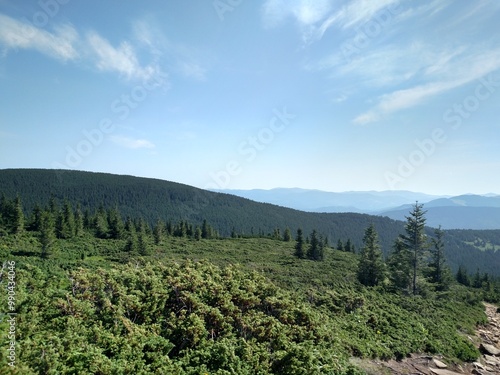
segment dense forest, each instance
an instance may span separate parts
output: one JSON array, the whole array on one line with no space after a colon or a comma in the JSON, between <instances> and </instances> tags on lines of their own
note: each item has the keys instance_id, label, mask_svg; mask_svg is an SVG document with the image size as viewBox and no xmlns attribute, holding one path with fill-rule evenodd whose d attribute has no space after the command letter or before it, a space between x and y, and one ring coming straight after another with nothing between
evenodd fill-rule
<instances>
[{"instance_id":1,"label":"dense forest","mask_svg":"<svg viewBox=\"0 0 500 375\"><path fill-rule=\"evenodd\" d=\"M113 189L100 185L108 194L108 201L91 201L89 189L80 179L81 194L89 199L80 201L66 188L65 194L25 195L36 183L20 180L17 190L5 190L0 198L0 255L4 261L0 273L0 281L5 287L0 302L6 312L0 322L0 374L360 374L364 372L350 358L403 358L413 352L440 355L450 362L474 361L480 353L468 337L486 318L481 301L500 302L500 281L485 269L467 270L464 265L453 271L446 256L448 231L426 228L424 206L416 204L408 214L407 220L388 230L383 219L356 223L342 218L350 225L360 225L361 238L346 236L329 237L330 232L304 225L259 227L252 235L235 226L224 227L210 215L147 216L124 209ZM211 203L221 212L253 207L253 202L216 194ZM495 241L494 231L481 238L481 231L465 232L466 240L473 249ZM384 255L382 237L394 231L395 235L386 240L391 244ZM114 182L116 189L132 194L133 187ZM298 212L268 205L257 205L281 213ZM185 207L193 205L189 194L180 189ZM170 206L173 211L179 197L174 194ZM314 215L309 218L309 225L320 222ZM147 184L154 181L124 177ZM65 172L68 177L88 174ZM136 191L138 197L149 188ZM230 206L233 199L241 206ZM44 184L40 174L40 191ZM130 205L140 205L141 199Z\"/></svg>"},{"instance_id":2,"label":"dense forest","mask_svg":"<svg viewBox=\"0 0 500 375\"><path fill-rule=\"evenodd\" d=\"M9 169L0 171L0 194L11 200L18 196L22 201L23 212L27 217L31 215L35 206L44 207L54 200L60 204L68 201L75 209L78 204L82 213L87 211L92 214L101 209L116 209L122 218L141 219L153 227L158 221L175 224L183 220L201 228L204 221L209 222L214 230L223 237L234 235L249 237L272 236L278 228L282 235L287 227L293 231L300 227L308 236L315 229L333 245L340 241L344 245L349 241L357 250L361 247L365 228L372 223L377 227L383 254L386 258L393 247L393 240L403 229L405 223L382 217L351 213L332 214L309 213L268 204L259 203L227 194L215 193L168 181L99 173L59 170ZM465 266L470 273L479 269L492 275L500 275L500 252L493 251L500 247L500 231L463 231L454 230L445 232L445 253L450 266L455 273L460 266ZM432 236L434 228L426 228L427 235Z\"/></svg>"}]
</instances>

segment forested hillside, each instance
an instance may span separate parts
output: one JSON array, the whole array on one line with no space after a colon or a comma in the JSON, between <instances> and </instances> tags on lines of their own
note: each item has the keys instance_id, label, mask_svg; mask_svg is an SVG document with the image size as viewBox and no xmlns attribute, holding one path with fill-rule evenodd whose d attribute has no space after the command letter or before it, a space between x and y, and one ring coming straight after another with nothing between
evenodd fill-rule
<instances>
[{"instance_id":1,"label":"forested hillside","mask_svg":"<svg viewBox=\"0 0 500 375\"><path fill-rule=\"evenodd\" d=\"M43 206L48 205L52 197L60 205L67 201L75 208L78 203L83 213L87 210L93 215L100 209L116 209L122 217L141 218L153 226L157 221L177 223L184 220L200 227L205 220L223 237L228 237L235 233L240 236L271 236L278 229L282 234L287 227L293 232L301 227L307 235L315 229L332 244L349 242L358 250L362 244L363 230L372 223L377 227L383 252L386 256L391 251L394 240L403 229L403 222L382 217L351 213L309 213L268 204L259 203L227 194L214 193L177 183L161 180L109 174L60 170L10 169L0 171L0 193L10 200L19 195L22 202L22 208L26 216L30 216L36 205ZM493 275L500 275L500 252L488 251L500 246L499 236L492 236L492 231L487 232L487 239L482 239L482 231L476 231L475 241L471 241L466 231L448 231L444 239L448 261L454 271L463 264L471 273L478 269ZM474 246L482 241L492 244L490 247ZM428 235L432 235L432 228L427 228Z\"/></svg>"},{"instance_id":2,"label":"forested hillside","mask_svg":"<svg viewBox=\"0 0 500 375\"><path fill-rule=\"evenodd\" d=\"M382 258L375 224L365 229L359 254L329 246L317 231L309 233L297 230L297 237L276 232L269 238L220 237L207 221L198 226L184 220L174 223L158 222L152 227L143 219L124 219L116 208L98 210L88 216L66 201L60 204L53 199L45 206L36 205L31 216L24 217L20 198L3 198L0 203L0 256L3 260L0 279L8 287L0 295L0 305L13 314L0 321L0 341L7 344L0 352L0 374L190 374L246 375L362 374L349 358L404 358L413 352L442 356L449 363L475 360L480 353L470 338L477 324L486 323L482 300L500 302L500 282L485 273L469 274L461 272L454 281L442 256L443 246L439 230L429 240L424 233L425 216L421 208L416 206L404 228L386 262ZM432 249L429 256L425 252L426 245Z\"/></svg>"}]
</instances>

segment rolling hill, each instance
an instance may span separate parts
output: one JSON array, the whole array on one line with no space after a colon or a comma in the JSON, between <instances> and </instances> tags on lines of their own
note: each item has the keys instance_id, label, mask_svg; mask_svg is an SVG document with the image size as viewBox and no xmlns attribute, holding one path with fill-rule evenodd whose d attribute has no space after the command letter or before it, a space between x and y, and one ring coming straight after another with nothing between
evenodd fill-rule
<instances>
[{"instance_id":1,"label":"rolling hill","mask_svg":"<svg viewBox=\"0 0 500 375\"><path fill-rule=\"evenodd\" d=\"M302 228L306 234L315 229L334 243L339 239L345 242L349 238L358 250L362 243L364 231L370 224L374 224L380 236L382 248L386 255L391 249L394 240L403 230L404 223L390 218L356 213L314 213L301 211L265 203L260 203L232 195L207 191L181 184L162 180L101 173L59 170L25 169L0 169L0 193L11 199L17 195L21 197L25 211L29 214L36 204L47 205L52 196L61 204L65 199L74 204L80 203L82 210L96 210L101 206L112 208L118 208L123 216L142 217L152 224L159 219L166 221L186 220L198 225L205 219L223 236L228 236L234 231L241 235L248 236L272 233L277 228L283 231L287 226L294 234L297 228ZM466 241L463 232L457 231L446 234L446 250L449 263L455 271L462 264L472 271L478 268L491 274L500 274L500 252L487 251L473 241ZM493 247L500 244L494 236ZM474 235L481 240L481 230ZM428 227L428 236L432 235L433 229Z\"/></svg>"}]
</instances>

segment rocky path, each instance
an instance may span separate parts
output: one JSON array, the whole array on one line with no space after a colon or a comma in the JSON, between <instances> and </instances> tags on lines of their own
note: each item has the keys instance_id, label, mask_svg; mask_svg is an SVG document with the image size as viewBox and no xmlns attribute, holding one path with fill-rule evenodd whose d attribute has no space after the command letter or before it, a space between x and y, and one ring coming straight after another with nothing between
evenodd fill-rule
<instances>
[{"instance_id":1,"label":"rocky path","mask_svg":"<svg viewBox=\"0 0 500 375\"><path fill-rule=\"evenodd\" d=\"M481 352L481 356L476 362L468 364L460 365L448 364L441 358L423 355L413 355L400 361L391 360L383 362L381 361L353 361L358 365L362 367L370 375L383 375L381 374L391 375L407 374L416 375L500 375L500 315L496 306L489 304L485 304L486 312L488 319L488 325L480 328L477 331L476 341Z\"/></svg>"}]
</instances>

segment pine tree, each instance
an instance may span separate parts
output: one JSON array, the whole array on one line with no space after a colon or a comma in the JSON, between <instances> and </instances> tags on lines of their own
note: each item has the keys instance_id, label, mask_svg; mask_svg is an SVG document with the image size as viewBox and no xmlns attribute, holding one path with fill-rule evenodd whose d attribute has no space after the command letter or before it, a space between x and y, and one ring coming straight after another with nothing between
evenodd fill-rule
<instances>
[{"instance_id":1,"label":"pine tree","mask_svg":"<svg viewBox=\"0 0 500 375\"><path fill-rule=\"evenodd\" d=\"M23 232L24 230L24 224L25 220L22 205L21 199L19 195L17 195L13 203L12 208L12 233L18 234Z\"/></svg>"},{"instance_id":2,"label":"pine tree","mask_svg":"<svg viewBox=\"0 0 500 375\"><path fill-rule=\"evenodd\" d=\"M163 240L165 229L165 225L162 220L158 220L154 228L153 229L153 234L155 245L159 245Z\"/></svg>"},{"instance_id":3,"label":"pine tree","mask_svg":"<svg viewBox=\"0 0 500 375\"><path fill-rule=\"evenodd\" d=\"M290 242L292 238L291 233L289 228L288 227L286 228L285 229L283 237L283 241L288 242Z\"/></svg>"},{"instance_id":4,"label":"pine tree","mask_svg":"<svg viewBox=\"0 0 500 375\"><path fill-rule=\"evenodd\" d=\"M342 242L340 238L337 243L337 245L336 249L340 251L344 251L344 247Z\"/></svg>"},{"instance_id":5,"label":"pine tree","mask_svg":"<svg viewBox=\"0 0 500 375\"><path fill-rule=\"evenodd\" d=\"M148 226L142 217L141 219L140 217L137 229L137 245L139 254L144 256L151 255L151 249L148 242L148 232L147 228Z\"/></svg>"},{"instance_id":6,"label":"pine tree","mask_svg":"<svg viewBox=\"0 0 500 375\"><path fill-rule=\"evenodd\" d=\"M200 227L196 225L195 232L194 236L195 240L200 241L202 237L202 231Z\"/></svg>"},{"instance_id":7,"label":"pine tree","mask_svg":"<svg viewBox=\"0 0 500 375\"><path fill-rule=\"evenodd\" d=\"M301 259L305 257L304 246L303 234L302 229L299 228L297 231L296 242L295 247L295 251L294 255Z\"/></svg>"},{"instance_id":8,"label":"pine tree","mask_svg":"<svg viewBox=\"0 0 500 375\"><path fill-rule=\"evenodd\" d=\"M434 230L435 238L432 239L431 256L431 260L429 264L429 281L435 285L435 289L439 291L443 291L449 288L450 277L449 269L446 267L444 251L444 244L443 240L444 232L441 228L441 226Z\"/></svg>"},{"instance_id":9,"label":"pine tree","mask_svg":"<svg viewBox=\"0 0 500 375\"><path fill-rule=\"evenodd\" d=\"M8 223L9 205L9 203L3 191L0 200L0 226L6 228Z\"/></svg>"},{"instance_id":10,"label":"pine tree","mask_svg":"<svg viewBox=\"0 0 500 375\"><path fill-rule=\"evenodd\" d=\"M116 239L121 239L123 236L124 226L119 209L117 207L110 209L107 213L107 218L108 226L109 238Z\"/></svg>"},{"instance_id":11,"label":"pine tree","mask_svg":"<svg viewBox=\"0 0 500 375\"><path fill-rule=\"evenodd\" d=\"M106 211L102 205L101 205L98 210L95 216L93 222L94 220L95 235L99 238L108 238L109 230L108 219L108 215Z\"/></svg>"},{"instance_id":12,"label":"pine tree","mask_svg":"<svg viewBox=\"0 0 500 375\"><path fill-rule=\"evenodd\" d=\"M202 228L201 229L202 233L201 235L203 239L207 239L211 238L211 229L209 225L208 224L206 219L204 219L202 224Z\"/></svg>"},{"instance_id":13,"label":"pine tree","mask_svg":"<svg viewBox=\"0 0 500 375\"><path fill-rule=\"evenodd\" d=\"M279 228L275 228L273 232L273 239L279 240L283 239L281 237L281 233Z\"/></svg>"},{"instance_id":14,"label":"pine tree","mask_svg":"<svg viewBox=\"0 0 500 375\"><path fill-rule=\"evenodd\" d=\"M409 215L406 217L407 221L405 227L405 234L401 236L402 241L405 248L411 252L411 286L413 296L418 294L417 280L419 273L424 252L428 246L425 231L425 224L426 220L424 215L427 211L423 211L423 205L419 205L417 201Z\"/></svg>"},{"instance_id":15,"label":"pine tree","mask_svg":"<svg viewBox=\"0 0 500 375\"><path fill-rule=\"evenodd\" d=\"M62 210L57 213L56 218L56 232L57 238L69 239L73 237L75 233L75 220L73 210L70 203L65 200Z\"/></svg>"},{"instance_id":16,"label":"pine tree","mask_svg":"<svg viewBox=\"0 0 500 375\"><path fill-rule=\"evenodd\" d=\"M37 204L35 204L31 215L29 228L33 231L39 231L41 226L41 219L43 211L42 211L41 207Z\"/></svg>"},{"instance_id":17,"label":"pine tree","mask_svg":"<svg viewBox=\"0 0 500 375\"><path fill-rule=\"evenodd\" d=\"M80 204L78 203L76 207L75 214L75 236L79 237L83 235L84 229L84 217L82 213Z\"/></svg>"},{"instance_id":18,"label":"pine tree","mask_svg":"<svg viewBox=\"0 0 500 375\"><path fill-rule=\"evenodd\" d=\"M470 279L467 271L463 265L460 265L457 272L456 277L457 282L461 284L466 286L470 286Z\"/></svg>"},{"instance_id":19,"label":"pine tree","mask_svg":"<svg viewBox=\"0 0 500 375\"><path fill-rule=\"evenodd\" d=\"M477 269L473 279L472 282L472 287L477 288L481 288L482 286L482 278L479 269Z\"/></svg>"},{"instance_id":20,"label":"pine tree","mask_svg":"<svg viewBox=\"0 0 500 375\"><path fill-rule=\"evenodd\" d=\"M357 274L358 279L363 285L370 286L375 286L383 282L385 275L385 265L382 258L382 254L379 242L379 237L372 223L365 231L363 242L364 245L361 250Z\"/></svg>"},{"instance_id":21,"label":"pine tree","mask_svg":"<svg viewBox=\"0 0 500 375\"><path fill-rule=\"evenodd\" d=\"M344 247L344 251L347 252L352 252L352 244L350 239L349 237Z\"/></svg>"},{"instance_id":22,"label":"pine tree","mask_svg":"<svg viewBox=\"0 0 500 375\"><path fill-rule=\"evenodd\" d=\"M55 229L52 215L50 212L44 211L41 216L40 231L39 239L42 247L41 257L45 259L49 257L52 253L54 247L55 239L56 241L55 234Z\"/></svg>"},{"instance_id":23,"label":"pine tree","mask_svg":"<svg viewBox=\"0 0 500 375\"><path fill-rule=\"evenodd\" d=\"M310 242L309 247L307 253L307 258L311 259L312 260L323 260L322 253L322 244L318 237L317 231L313 230L310 237Z\"/></svg>"},{"instance_id":24,"label":"pine tree","mask_svg":"<svg viewBox=\"0 0 500 375\"><path fill-rule=\"evenodd\" d=\"M132 218L128 217L125 226L126 231L127 235L127 243L126 241L125 251L129 252L134 253L138 251L138 242L137 231L135 225L131 219Z\"/></svg>"},{"instance_id":25,"label":"pine tree","mask_svg":"<svg viewBox=\"0 0 500 375\"><path fill-rule=\"evenodd\" d=\"M389 270L389 278L393 287L397 290L409 290L411 283L411 254L407 248L405 247L401 237L398 237L395 242L391 253L388 259L387 263Z\"/></svg>"}]
</instances>

